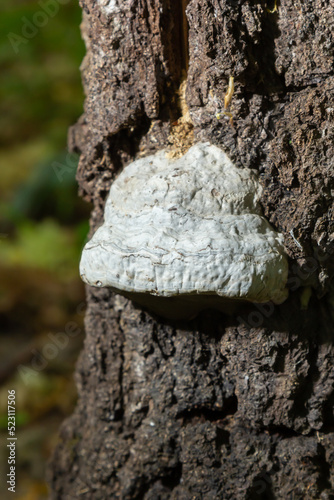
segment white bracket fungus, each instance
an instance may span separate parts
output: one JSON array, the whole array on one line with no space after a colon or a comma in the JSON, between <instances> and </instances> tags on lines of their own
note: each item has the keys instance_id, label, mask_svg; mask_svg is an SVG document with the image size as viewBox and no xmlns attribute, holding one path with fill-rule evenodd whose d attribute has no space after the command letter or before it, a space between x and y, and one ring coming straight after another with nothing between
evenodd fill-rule
<instances>
[{"instance_id":1,"label":"white bracket fungus","mask_svg":"<svg viewBox=\"0 0 334 500\"><path fill-rule=\"evenodd\" d=\"M154 155L134 161L123 170L112 185L106 204L104 222L84 248L80 265L80 273L83 280L90 285L109 287L164 314L165 305L158 305L156 297L172 297L172 309L184 299L181 309L188 306L196 312L207 307L218 307L229 299L263 302L272 301L279 304L287 298L286 286L288 267L283 245L283 237L272 229L266 219L262 217L259 202L262 189L258 181L256 173L248 169L238 169L221 149L208 143L198 143L179 159L170 159L164 150ZM187 311L180 315L189 316Z\"/></svg>"}]
</instances>

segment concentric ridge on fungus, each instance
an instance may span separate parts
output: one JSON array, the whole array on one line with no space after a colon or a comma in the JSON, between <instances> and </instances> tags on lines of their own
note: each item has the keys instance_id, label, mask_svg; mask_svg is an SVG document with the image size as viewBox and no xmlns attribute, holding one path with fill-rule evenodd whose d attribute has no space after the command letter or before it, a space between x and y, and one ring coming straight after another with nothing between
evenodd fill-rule
<instances>
[{"instance_id":1,"label":"concentric ridge on fungus","mask_svg":"<svg viewBox=\"0 0 334 500\"><path fill-rule=\"evenodd\" d=\"M122 293L145 294L168 297L197 295L199 301L201 294L258 302L272 301L280 303L287 297L286 285L288 266L283 246L283 237L272 229L266 219L262 217L259 203L261 187L254 172L248 169L238 169L221 149L208 143L197 143L181 158L173 160L167 157L165 149L151 156L137 160L125 167L112 185L106 204L104 222L84 248L80 265L80 272L83 280L90 285L110 287Z\"/></svg>"}]
</instances>

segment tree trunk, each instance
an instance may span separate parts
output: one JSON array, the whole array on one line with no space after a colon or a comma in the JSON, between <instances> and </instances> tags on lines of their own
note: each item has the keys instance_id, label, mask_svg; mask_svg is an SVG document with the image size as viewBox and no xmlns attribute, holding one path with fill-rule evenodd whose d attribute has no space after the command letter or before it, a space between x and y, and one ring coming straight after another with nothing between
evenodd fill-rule
<instances>
[{"instance_id":1,"label":"tree trunk","mask_svg":"<svg viewBox=\"0 0 334 500\"><path fill-rule=\"evenodd\" d=\"M70 133L70 147L81 153L78 177L82 197L94 203L91 220L92 233L102 222L104 202L110 186L120 169L134 159L168 147L173 150L202 140L220 146L239 167L257 168L264 188L262 203L265 216L277 230L283 233L290 262L289 297L282 305L245 304L232 316L208 309L189 322L164 321L107 289L87 288L86 342L76 370L79 398L75 413L62 425L61 438L52 458L49 476L52 499L282 499L334 499L334 309L334 296L329 283L333 275L334 229L333 203L334 185L334 3L330 0L189 0L149 0L81 0L84 13L82 32L88 49L82 68L86 97L84 114ZM230 75L234 77L235 89L229 109L234 121L222 113ZM182 121L188 106L191 120Z\"/></svg>"}]
</instances>

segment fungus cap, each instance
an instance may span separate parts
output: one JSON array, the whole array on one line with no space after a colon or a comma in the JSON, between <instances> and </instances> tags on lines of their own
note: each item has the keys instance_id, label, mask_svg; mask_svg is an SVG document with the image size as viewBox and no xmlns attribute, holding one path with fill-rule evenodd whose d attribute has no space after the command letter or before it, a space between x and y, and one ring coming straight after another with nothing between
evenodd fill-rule
<instances>
[{"instance_id":1,"label":"fungus cap","mask_svg":"<svg viewBox=\"0 0 334 500\"><path fill-rule=\"evenodd\" d=\"M195 295L199 298L203 294L256 302L266 302L270 300L279 303L287 298L286 286L288 266L283 244L283 237L272 229L266 219L262 217L259 202L262 189L258 181L256 173L248 169L238 169L221 149L208 143L198 143L179 159L170 159L164 150L154 155L139 159L124 168L112 185L106 204L104 222L84 248L80 265L80 273L83 280L90 285L110 287L122 293L147 294L164 297L188 296Z\"/></svg>"}]
</instances>

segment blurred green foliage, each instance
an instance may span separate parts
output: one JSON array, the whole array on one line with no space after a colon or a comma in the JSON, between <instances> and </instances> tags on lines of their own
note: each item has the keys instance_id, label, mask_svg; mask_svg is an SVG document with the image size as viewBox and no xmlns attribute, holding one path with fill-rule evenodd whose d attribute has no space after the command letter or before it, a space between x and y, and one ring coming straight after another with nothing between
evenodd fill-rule
<instances>
[{"instance_id":1,"label":"blurred green foliage","mask_svg":"<svg viewBox=\"0 0 334 500\"><path fill-rule=\"evenodd\" d=\"M25 263L55 270L64 268L73 266L80 250L87 230L87 209L77 197L77 186L75 180L75 168L67 171L61 183L54 170L54 162L66 164L66 140L68 127L76 121L82 111L83 97L79 68L85 50L79 31L81 12L75 1L40 0L36 1L2 0L0 7L0 67L1 71L0 88L0 163L3 167L1 173L0 194L1 222L0 259L10 264ZM75 235L71 237L61 225L73 225Z\"/></svg>"},{"instance_id":2,"label":"blurred green foliage","mask_svg":"<svg viewBox=\"0 0 334 500\"><path fill-rule=\"evenodd\" d=\"M84 54L84 46L79 33L81 13L76 1L70 1L65 5L55 2L59 7L58 13L53 17L49 16L45 26L38 28L34 36L14 46L11 42L10 34L22 36L22 31L29 20L34 26L34 16L39 12L43 12L41 5L47 1L2 0L0 6L0 63L1 71L0 94L0 128L2 132L0 139L0 145L6 148L13 143L20 145L27 140L40 140L42 135L51 152L55 152L64 147L68 125L76 119L82 111L83 97L79 73L79 66Z\"/></svg>"},{"instance_id":3,"label":"blurred green foliage","mask_svg":"<svg viewBox=\"0 0 334 500\"><path fill-rule=\"evenodd\" d=\"M79 230L71 231L65 229L53 219L47 219L38 224L28 221L20 224L17 230L16 238L3 240L1 246L1 257L6 265L20 267L22 266L43 269L53 272L57 277L66 279L70 277L77 276L77 266L74 265L78 257L77 249L79 246L81 234L80 232L81 224Z\"/></svg>"},{"instance_id":4,"label":"blurred green foliage","mask_svg":"<svg viewBox=\"0 0 334 500\"><path fill-rule=\"evenodd\" d=\"M78 158L74 155L68 156L66 145L68 127L75 123L82 112L84 99L79 69L85 50L80 34L81 10L76 0L0 0L0 158L1 172L0 195L0 354L2 361L0 368L1 388L0 422L1 438L6 436L7 409L5 402L8 389L15 389L17 397L18 455L18 489L16 498L34 500L48 498L44 477L46 461L55 443L60 422L73 408L76 395L72 375L82 340L82 335L69 339L66 348L57 348L55 359L48 359L42 371L33 370L33 357L43 355L45 346L52 344L52 335L65 331L67 322L74 322L82 333L84 288L79 278L78 267L81 249L87 234L89 207L78 198L75 175ZM69 166L61 178L55 173L55 164ZM28 385L20 370L20 366L32 373Z\"/></svg>"}]
</instances>

